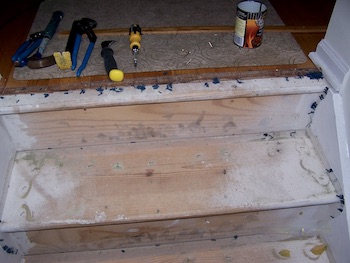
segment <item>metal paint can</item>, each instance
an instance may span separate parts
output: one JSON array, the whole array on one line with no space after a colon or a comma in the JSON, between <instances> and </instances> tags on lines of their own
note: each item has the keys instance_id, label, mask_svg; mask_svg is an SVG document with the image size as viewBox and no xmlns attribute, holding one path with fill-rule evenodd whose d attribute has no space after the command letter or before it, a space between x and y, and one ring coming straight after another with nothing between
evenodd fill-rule
<instances>
[{"instance_id":1,"label":"metal paint can","mask_svg":"<svg viewBox=\"0 0 350 263\"><path fill-rule=\"evenodd\" d=\"M260 46L262 41L263 31L265 18L267 13L267 6L259 1L251 0L246 0L238 3L237 8L235 28L234 39L234 43L240 47L247 48L255 48Z\"/></svg>"}]
</instances>

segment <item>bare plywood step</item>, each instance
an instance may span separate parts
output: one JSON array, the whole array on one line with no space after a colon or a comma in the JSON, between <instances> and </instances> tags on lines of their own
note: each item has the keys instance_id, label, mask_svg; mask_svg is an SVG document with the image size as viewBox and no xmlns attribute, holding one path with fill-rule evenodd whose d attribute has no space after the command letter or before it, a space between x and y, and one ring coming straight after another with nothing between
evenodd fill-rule
<instances>
[{"instance_id":1,"label":"bare plywood step","mask_svg":"<svg viewBox=\"0 0 350 263\"><path fill-rule=\"evenodd\" d=\"M315 262L320 263L329 263L328 253L326 244L316 237L285 241L275 242L261 242L247 245L245 242L249 242L249 237L235 239L235 238L173 244L114 250L92 251L81 253L72 253L45 255L37 255L25 257L24 263L44 263L49 262L54 263L58 262L73 263L88 263L92 262L109 263L137 263L141 262L148 263L158 262L177 263L208 262L223 263L235 262L242 263L267 263L276 263L280 262L301 263ZM252 239L258 239L258 237L253 237Z\"/></svg>"},{"instance_id":2,"label":"bare plywood step","mask_svg":"<svg viewBox=\"0 0 350 263\"><path fill-rule=\"evenodd\" d=\"M56 228L130 223L226 214L337 203L336 192L322 163L318 157L312 143L304 131L267 134L215 137L199 139L165 141L159 142L122 144L25 151L17 153L11 176L1 227L2 231L23 231Z\"/></svg>"}]
</instances>

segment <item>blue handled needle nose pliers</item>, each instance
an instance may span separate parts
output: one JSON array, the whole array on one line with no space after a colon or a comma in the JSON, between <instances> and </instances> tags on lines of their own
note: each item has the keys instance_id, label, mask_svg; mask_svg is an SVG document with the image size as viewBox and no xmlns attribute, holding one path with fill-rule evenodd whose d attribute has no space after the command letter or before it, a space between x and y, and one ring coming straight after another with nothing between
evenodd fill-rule
<instances>
[{"instance_id":1,"label":"blue handled needle nose pliers","mask_svg":"<svg viewBox=\"0 0 350 263\"><path fill-rule=\"evenodd\" d=\"M76 76L79 77L84 69L85 69L97 39L97 38L93 30L97 25L97 22L89 18L81 18L83 19L74 21L71 29L66 48L67 51L70 51L71 55L72 63L71 70L75 70L77 63L77 58L82 37L83 34L87 34L90 42L82 62L76 73Z\"/></svg>"}]
</instances>

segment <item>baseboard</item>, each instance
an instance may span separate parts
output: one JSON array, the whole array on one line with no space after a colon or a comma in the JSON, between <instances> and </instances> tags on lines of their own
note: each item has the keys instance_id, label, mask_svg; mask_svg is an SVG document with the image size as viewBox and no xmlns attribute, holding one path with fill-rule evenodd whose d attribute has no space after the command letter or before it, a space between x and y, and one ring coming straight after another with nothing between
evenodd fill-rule
<instances>
[{"instance_id":1,"label":"baseboard","mask_svg":"<svg viewBox=\"0 0 350 263\"><path fill-rule=\"evenodd\" d=\"M334 50L332 46L324 39L317 45L316 52L312 52L308 55L318 68L322 71L324 76L336 91L338 91L342 83L346 73L349 71L349 66L340 55L338 51Z\"/></svg>"}]
</instances>

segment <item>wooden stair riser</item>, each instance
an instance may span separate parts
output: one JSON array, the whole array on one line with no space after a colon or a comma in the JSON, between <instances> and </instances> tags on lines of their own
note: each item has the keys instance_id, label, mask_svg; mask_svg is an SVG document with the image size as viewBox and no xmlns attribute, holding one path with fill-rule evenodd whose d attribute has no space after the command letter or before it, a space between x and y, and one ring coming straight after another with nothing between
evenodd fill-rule
<instances>
[{"instance_id":1,"label":"wooden stair riser","mask_svg":"<svg viewBox=\"0 0 350 263\"><path fill-rule=\"evenodd\" d=\"M185 263L198 262L231 263L235 262L244 263L258 263L275 262L281 263L285 262L294 263L326 263L333 262L326 257L330 255L328 247L321 238L304 236L298 239L289 239L287 235L257 235L253 236L243 236L237 239L231 238L169 244L157 246L136 247L132 248L122 249L61 253L25 256L25 263L56 263L60 262L71 263L93 263L97 262L102 263L150 263L159 262L176 263L181 262ZM313 254L310 250L316 247L320 252L322 248L327 248L319 255Z\"/></svg>"},{"instance_id":2,"label":"wooden stair riser","mask_svg":"<svg viewBox=\"0 0 350 263\"><path fill-rule=\"evenodd\" d=\"M90 226L75 228L51 229L35 231L8 233L18 242L18 246L25 255L58 253L80 251L87 251L111 249L122 249L143 246L167 244L203 240L214 240L224 238L238 239L245 236L250 236L254 235L268 238L271 234L282 234L290 238L300 238L312 235L318 234L321 229L331 218L331 216L336 216L337 212L338 204L304 207L267 211L253 212L194 218L183 218L171 220L113 225Z\"/></svg>"},{"instance_id":3,"label":"wooden stair riser","mask_svg":"<svg viewBox=\"0 0 350 263\"><path fill-rule=\"evenodd\" d=\"M23 150L74 147L84 147L92 145L97 145L117 143L123 143L191 138L245 134L304 129L310 121L310 107L320 94L306 94L242 98L153 104L70 110L6 115L2 116L4 124L11 135L17 151Z\"/></svg>"}]
</instances>

